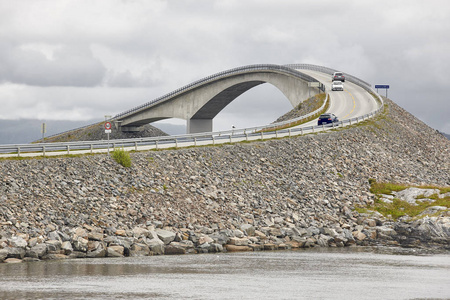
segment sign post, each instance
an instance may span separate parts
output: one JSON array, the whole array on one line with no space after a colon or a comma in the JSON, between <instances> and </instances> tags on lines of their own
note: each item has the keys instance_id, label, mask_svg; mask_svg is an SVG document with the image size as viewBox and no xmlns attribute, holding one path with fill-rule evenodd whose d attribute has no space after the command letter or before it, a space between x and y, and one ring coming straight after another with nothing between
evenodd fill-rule
<instances>
[{"instance_id":1,"label":"sign post","mask_svg":"<svg viewBox=\"0 0 450 300\"><path fill-rule=\"evenodd\" d=\"M388 95L387 90L389 89L389 85L375 85L376 90L377 88L377 94L378 92L379 87L381 89L386 89L386 99L387 97L387 93Z\"/></svg>"},{"instance_id":2,"label":"sign post","mask_svg":"<svg viewBox=\"0 0 450 300\"><path fill-rule=\"evenodd\" d=\"M108 155L109 153L109 135L111 132L111 123L109 122L107 122L104 124L105 132L107 135L108 145L107 147L108 151Z\"/></svg>"}]
</instances>

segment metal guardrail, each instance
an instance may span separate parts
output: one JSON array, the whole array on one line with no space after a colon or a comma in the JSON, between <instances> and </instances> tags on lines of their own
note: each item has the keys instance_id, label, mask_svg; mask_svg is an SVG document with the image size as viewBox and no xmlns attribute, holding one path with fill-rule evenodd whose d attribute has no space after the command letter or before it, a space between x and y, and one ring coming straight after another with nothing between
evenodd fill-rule
<instances>
[{"instance_id":1,"label":"metal guardrail","mask_svg":"<svg viewBox=\"0 0 450 300\"><path fill-rule=\"evenodd\" d=\"M339 72L340 71L330 68L316 65L308 64L286 64L288 65L284 65L284 66L295 69L301 69L308 70L317 71L331 75L335 72ZM370 88L371 86L370 84L356 77L351 75L344 72L342 72L347 80L360 86L364 85Z\"/></svg>"},{"instance_id":2,"label":"metal guardrail","mask_svg":"<svg viewBox=\"0 0 450 300\"><path fill-rule=\"evenodd\" d=\"M244 141L261 140L323 132L329 130L347 126L361 122L376 115L382 108L382 106L375 111L365 115L341 121L335 124L303 127L297 127L271 131L267 132L263 131L264 127L257 127L235 130L174 136L119 140L70 143L25 145L13 145L9 148L1 145L0 149L4 154L0 154L0 157L18 157L33 156L33 152L42 153L43 156L50 156L70 154L91 153L103 153L117 147L136 151L145 150L188 147L191 146L214 145L226 143L232 143Z\"/></svg>"},{"instance_id":3,"label":"metal guardrail","mask_svg":"<svg viewBox=\"0 0 450 300\"><path fill-rule=\"evenodd\" d=\"M165 136L145 138L112 140L108 141L103 140L97 141L87 141L56 143L23 144L9 145L0 145L0 157L13 157L30 156L34 153L42 153L43 156L50 155L76 154L81 152L86 153L105 152L117 147L124 147L129 149L138 151L138 147L149 149L154 149L206 145L213 145L219 143L230 143L248 140L260 140L288 136L301 135L313 132L319 132L354 124L363 121L376 115L382 110L384 104L382 98L365 82L358 80L355 83L360 86L377 97L380 104L378 109L368 114L350 119L343 120L338 123L331 126L310 126L306 127L290 128L265 132L268 129L295 123L302 119L306 118L317 113L327 104L325 100L322 107L313 112L295 119L262 126L224 131L171 136ZM318 72L320 68L329 69L323 67L315 66ZM314 66L312 65L301 65L304 66Z\"/></svg>"}]
</instances>

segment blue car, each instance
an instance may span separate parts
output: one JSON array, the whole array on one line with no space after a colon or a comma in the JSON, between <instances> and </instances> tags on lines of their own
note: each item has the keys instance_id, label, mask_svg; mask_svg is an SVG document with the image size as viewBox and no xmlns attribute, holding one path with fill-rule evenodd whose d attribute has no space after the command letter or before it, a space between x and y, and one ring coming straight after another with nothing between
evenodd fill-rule
<instances>
[{"instance_id":1,"label":"blue car","mask_svg":"<svg viewBox=\"0 0 450 300\"><path fill-rule=\"evenodd\" d=\"M326 113L321 115L320 114L318 121L318 125L323 125L335 123L339 122L339 120L337 116L331 113Z\"/></svg>"}]
</instances>

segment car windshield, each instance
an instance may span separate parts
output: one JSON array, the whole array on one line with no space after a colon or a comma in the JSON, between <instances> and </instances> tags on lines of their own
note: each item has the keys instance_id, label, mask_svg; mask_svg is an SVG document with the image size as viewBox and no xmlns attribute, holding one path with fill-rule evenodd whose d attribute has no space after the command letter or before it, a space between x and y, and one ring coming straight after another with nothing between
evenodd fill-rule
<instances>
[{"instance_id":1,"label":"car windshield","mask_svg":"<svg viewBox=\"0 0 450 300\"><path fill-rule=\"evenodd\" d=\"M331 117L331 115L329 114L322 114L322 116L321 114L319 118L322 119L327 119Z\"/></svg>"},{"instance_id":2,"label":"car windshield","mask_svg":"<svg viewBox=\"0 0 450 300\"><path fill-rule=\"evenodd\" d=\"M333 84L336 85L342 85L343 83L339 81L334 81Z\"/></svg>"}]
</instances>

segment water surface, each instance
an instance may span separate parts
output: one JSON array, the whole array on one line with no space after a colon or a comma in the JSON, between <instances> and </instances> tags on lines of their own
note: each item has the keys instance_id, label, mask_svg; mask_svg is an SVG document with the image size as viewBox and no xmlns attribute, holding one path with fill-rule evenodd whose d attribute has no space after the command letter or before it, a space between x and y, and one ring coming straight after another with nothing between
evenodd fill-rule
<instances>
[{"instance_id":1,"label":"water surface","mask_svg":"<svg viewBox=\"0 0 450 300\"><path fill-rule=\"evenodd\" d=\"M89 259L38 262L17 264L0 264L0 299L186 299L450 299L450 254L418 255L412 249L402 254L394 253L390 250L384 251L356 248L335 249L321 248L293 251L275 251L166 256Z\"/></svg>"}]
</instances>

